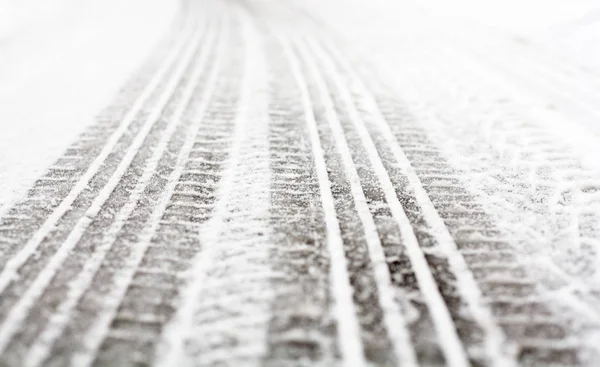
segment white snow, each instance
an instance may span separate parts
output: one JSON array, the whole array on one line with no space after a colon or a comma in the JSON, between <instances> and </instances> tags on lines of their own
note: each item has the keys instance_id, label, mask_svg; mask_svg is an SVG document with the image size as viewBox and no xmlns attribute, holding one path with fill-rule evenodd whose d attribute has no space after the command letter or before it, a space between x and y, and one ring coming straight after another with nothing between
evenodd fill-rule
<instances>
[{"instance_id":1,"label":"white snow","mask_svg":"<svg viewBox=\"0 0 600 367\"><path fill-rule=\"evenodd\" d=\"M600 8L599 0L572 0L567 2L563 0L490 0L483 1L479 0L459 0L453 1L425 0L420 3L430 11L434 12L441 16L446 17L458 18L507 30L525 32L557 25L576 20Z\"/></svg>"},{"instance_id":2,"label":"white snow","mask_svg":"<svg viewBox=\"0 0 600 367\"><path fill-rule=\"evenodd\" d=\"M36 178L62 154L64 150L94 119L95 115L107 104L130 75L145 59L170 26L177 8L177 2L165 0L132 0L128 1L110 0L57 0L53 1L31 0L0 0L0 213L26 192Z\"/></svg>"},{"instance_id":3,"label":"white snow","mask_svg":"<svg viewBox=\"0 0 600 367\"><path fill-rule=\"evenodd\" d=\"M419 4L429 12L436 15L441 24L447 24L441 20L452 21L458 20L488 27L508 35L514 35L533 43L538 47L547 50L557 57L564 58L579 65L598 70L600 63L600 0L597 0L489 0L484 1L476 0L461 0L453 1L425 0Z\"/></svg>"}]
</instances>

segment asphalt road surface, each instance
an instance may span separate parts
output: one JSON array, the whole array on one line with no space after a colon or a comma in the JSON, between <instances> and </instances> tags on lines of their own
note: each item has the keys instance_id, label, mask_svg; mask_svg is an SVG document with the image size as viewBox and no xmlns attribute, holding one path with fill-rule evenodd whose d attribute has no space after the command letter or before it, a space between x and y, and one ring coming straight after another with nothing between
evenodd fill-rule
<instances>
[{"instance_id":1,"label":"asphalt road surface","mask_svg":"<svg viewBox=\"0 0 600 367\"><path fill-rule=\"evenodd\" d=\"M534 52L503 53L483 35L453 32L451 45L440 34L412 28L412 35L398 31L393 48L366 31L360 38L338 31L344 27L360 33L361 23L325 24L325 8L311 13L310 2L184 0L168 34L110 104L19 201L0 217L0 366L8 366L446 366L600 366L600 286L598 248L600 237L597 105L599 77L583 69L567 68L554 58L539 59ZM467 37L486 41L481 48ZM553 101L552 107L529 96Z\"/></svg>"}]
</instances>

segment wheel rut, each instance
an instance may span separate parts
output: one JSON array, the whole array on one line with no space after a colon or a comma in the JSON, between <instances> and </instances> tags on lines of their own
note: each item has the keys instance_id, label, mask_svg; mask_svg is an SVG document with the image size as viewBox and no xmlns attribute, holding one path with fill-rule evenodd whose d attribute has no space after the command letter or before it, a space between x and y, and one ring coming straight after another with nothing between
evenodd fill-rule
<instances>
[{"instance_id":1,"label":"wheel rut","mask_svg":"<svg viewBox=\"0 0 600 367\"><path fill-rule=\"evenodd\" d=\"M543 267L529 268L522 261L514 240L498 222L481 194L466 178L404 99L377 73L348 56L329 33L297 5L238 0L182 1L180 14L173 29L142 68L93 124L33 186L25 199L0 215L0 365L5 366L234 366L585 366L595 351L582 341L581 317L539 287L539 278L550 274ZM536 159L563 163L565 172L579 164L551 147L552 140L534 131L531 149L523 151ZM595 180L585 187L566 188L557 203L574 193L593 202ZM588 303L568 300L589 313ZM580 217L580 229L590 224ZM519 185L522 175L509 182Z\"/></svg>"}]
</instances>

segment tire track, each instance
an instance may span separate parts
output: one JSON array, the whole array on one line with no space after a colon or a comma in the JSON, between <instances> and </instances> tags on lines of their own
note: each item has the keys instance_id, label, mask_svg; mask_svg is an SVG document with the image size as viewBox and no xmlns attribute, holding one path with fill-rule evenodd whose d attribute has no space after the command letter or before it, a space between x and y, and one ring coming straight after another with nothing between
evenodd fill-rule
<instances>
[{"instance_id":1,"label":"tire track","mask_svg":"<svg viewBox=\"0 0 600 367\"><path fill-rule=\"evenodd\" d=\"M516 123L524 125L521 129L526 129L530 133L525 136L514 127L506 128L503 139L504 144L502 158L508 156L512 158L509 162L501 162L502 170L511 169L515 173L509 177L503 177L501 189L506 191L507 184L511 184L528 191L528 200L520 200L519 206L525 206L528 210L544 217L546 227L537 232L547 230L557 238L551 240L551 246L568 241L580 250L569 253L559 253L553 256L565 277L583 275L586 301L596 307L600 304L597 296L592 296L600 287L595 269L600 257L597 248L600 243L596 238L600 232L600 210L596 193L600 185L597 161L592 157L598 142L586 131L581 131L569 121L563 120L550 113L540 113L521 102L532 100L526 94L522 93L493 73L489 83L485 83L485 88L493 89L486 93L492 96L509 93L515 97L507 103L506 109L517 116ZM471 67L472 71L478 74L488 71L478 60L454 53L450 54ZM513 197L509 197L504 193L511 205L519 199Z\"/></svg>"},{"instance_id":2,"label":"tire track","mask_svg":"<svg viewBox=\"0 0 600 367\"><path fill-rule=\"evenodd\" d=\"M6 255L16 251L16 247L11 248L6 244L21 245L27 241L26 234L30 235L40 228L52 213L67 196L76 183L84 174L109 140L112 133L117 130L137 100L131 96L139 96L138 99L149 99L142 96L151 76L160 74L161 64L165 63L170 53L175 52L177 40L181 35L185 34L186 25L188 29L192 20L185 11L189 8L189 1L182 0L180 9L171 28L150 53L147 59L124 84L110 104L99 112L95 119L95 123L85 129L75 142L65 150L65 154L50 166L40 179L36 181L28 191L26 197L12 207L0 208L0 237L6 236L7 243L0 242L0 264L4 265ZM52 196L52 200L46 200L48 196ZM12 224L4 228L3 224Z\"/></svg>"},{"instance_id":3,"label":"tire track","mask_svg":"<svg viewBox=\"0 0 600 367\"><path fill-rule=\"evenodd\" d=\"M362 344L360 326L357 316L357 312L353 301L352 288L350 284L344 250L344 245L339 222L337 216L333 192L335 188L329 180L328 169L324 157L324 152L320 142L319 131L316 120L317 116L313 105L310 92L304 76L300 62L291 49L283 47L301 94L303 107L316 168L327 233L327 247L330 258L330 275L333 312L336 318L338 341L343 366L365 366L364 348Z\"/></svg>"},{"instance_id":4,"label":"tire track","mask_svg":"<svg viewBox=\"0 0 600 367\"><path fill-rule=\"evenodd\" d=\"M108 232L102 237L87 238L83 241L88 243L75 249L71 257L78 255L78 248L83 248L83 253L91 247L95 249L93 255L83 264L69 264L69 269L81 268L81 273L67 285L54 285L51 291L52 299L64 299L57 308L57 312L50 318L48 327L43 330L29 350L28 357L25 361L25 366L37 366L47 358L55 341L62 333L66 325L72 318L74 310L84 293L93 291L95 287L90 287L94 277L103 279L104 289L110 289L109 294L103 294L106 300L99 315L87 315L87 332L82 339L82 345L86 348L84 354L89 357L96 355L101 339L97 338L90 341L89 335L105 335L99 330L105 330L110 322L111 309L116 308L128 284L125 273L135 270L129 266L131 257L139 258L138 252L143 252L149 240L137 239L141 237L150 237L155 224L148 221L152 210L160 212L160 206L149 197L161 193L160 187L166 184L166 176L170 173L176 172L174 163L179 155L188 156L182 148L182 137L195 129L190 123L194 108L189 105L201 99L200 94L204 91L202 86L210 77L203 70L215 68L207 66L216 62L207 62L214 43L214 26L209 25L207 34L201 43L206 45L202 47L195 66L184 87L181 102L169 119L176 122L181 121L181 126L174 124L162 134L148 166L144 168L143 175L133 191L127 203L122 207ZM106 258L113 267L120 261L119 271L111 269L107 272L98 272ZM76 365L89 365L89 361L78 357ZM36 304L36 308L44 308L44 297ZM133 346L128 346L128 356L132 356ZM110 287L109 277L116 286ZM109 257L113 253L119 260ZM65 294L62 290L66 288L70 290Z\"/></svg>"},{"instance_id":5,"label":"tire track","mask_svg":"<svg viewBox=\"0 0 600 367\"><path fill-rule=\"evenodd\" d=\"M268 146L268 125L265 65L260 41L247 15L237 8L229 9L242 12L241 21L238 25L240 35L244 35L244 47L238 47L235 51L243 51L243 56L232 53L232 59L242 59L245 63L241 80L240 105L237 113L230 156L218 192L219 199L215 202L214 215L201 227L200 234L201 251L197 254L175 315L163 331L156 364L161 367L176 364L205 366L214 365L259 365L266 352L266 326L270 315L273 291L269 286L273 278L278 276L269 263L268 257L271 250L269 220L269 184L270 180Z\"/></svg>"},{"instance_id":6,"label":"tire track","mask_svg":"<svg viewBox=\"0 0 600 367\"><path fill-rule=\"evenodd\" d=\"M519 255L513 248L512 241L501 232L478 198L465 190L467 186L462 180L463 174L448 164L437 147L432 144L403 104L397 100L396 94L387 94L385 98L379 91L374 94L384 118L388 121L396 139L405 152L433 203L448 227L476 280L498 323L512 342L516 344L518 360L525 365L536 365L553 363L566 366L582 364L581 345L577 347L570 342L562 343L563 338L572 332L569 318L559 314L555 307L549 307L547 300L534 286L539 283L517 260ZM551 316L537 321L537 314ZM377 90L377 86L372 86L372 90ZM420 116L420 121L426 117Z\"/></svg>"},{"instance_id":7,"label":"tire track","mask_svg":"<svg viewBox=\"0 0 600 367\"><path fill-rule=\"evenodd\" d=\"M173 300L179 293L183 275L189 264L189 258L199 250L195 233L199 224L197 211L210 216L211 196L195 186L192 190L190 203L182 203L182 182L187 182L190 169L203 164L204 160L191 157L200 137L213 135L214 131L199 131L203 125L210 129L214 128L215 98L228 95L226 89L227 82L223 78L223 70L232 70L221 66L226 47L229 43L228 31L229 25L226 19L223 34L218 42L220 50L213 62L213 69L208 80L200 80L199 85L209 84L198 90L195 100L203 99L200 106L190 105L186 118L194 120L192 130L179 136L173 147L183 146L178 156L170 158L171 165L165 164L165 170L159 170L154 192L160 208L154 209L149 225L140 231L141 235L137 240L136 251L123 263L118 251L113 254L113 262L105 272L111 273L115 287L110 298L114 301L103 310L97 322L89 328L78 327L85 331L88 344L93 345L93 349L99 349L96 364L100 365L123 361L147 364L152 360L156 342L163 326L174 312ZM173 208L180 208L178 215L184 218L177 221L166 219L171 216ZM213 177L214 167L204 168L206 172L197 177ZM74 357L78 361L88 361L94 352ZM132 223L131 233L141 230L138 223ZM106 282L99 276L96 281L98 285ZM209 194L214 185L205 184ZM95 297L88 295L87 302L94 302ZM192 224L181 229L180 222ZM126 251L127 242L123 242L122 251ZM213 157L224 154L215 150ZM168 178L165 174L170 170L166 167L173 167ZM202 199L203 204L192 204ZM185 210L186 205L194 210ZM153 208L149 202L147 210ZM225 108L233 108L232 104Z\"/></svg>"},{"instance_id":8,"label":"tire track","mask_svg":"<svg viewBox=\"0 0 600 367\"><path fill-rule=\"evenodd\" d=\"M423 296L418 287L410 262L406 256L406 250L401 243L399 232L380 187L372 179L375 175L372 170L366 154L362 149L357 153L361 144L356 135L346 134L346 138L352 149L352 159L355 163L356 170L351 167L346 170L357 171L358 175L350 173L352 186L362 187L362 192L354 191L355 201L365 227L371 260L378 273L377 277L378 287L390 294L387 300L383 300L386 321L385 326L394 344L394 355L401 365L416 365L415 357L411 352L413 346L421 364L431 366L444 364L444 358L440 350L427 307L423 302ZM336 106L337 116L330 119L347 122L347 113ZM410 331L414 346L409 345L408 334L400 325L410 323ZM377 247L383 247L382 253Z\"/></svg>"},{"instance_id":9,"label":"tire track","mask_svg":"<svg viewBox=\"0 0 600 367\"><path fill-rule=\"evenodd\" d=\"M414 227L417 238L425 247L424 256L443 296L462 339L470 355L472 363L481 363L507 366L515 363L507 352L503 333L492 320L491 313L481 299L477 285L462 255L424 188L419 178L401 148L394 139L389 127L378 110L375 102L363 86L361 93L355 93L354 100L350 88L344 90L344 82L340 73L336 69L333 58L328 60L327 54L314 45L313 47L323 58L328 75L335 79L342 96L355 113L355 126L364 143L368 145L372 136L373 157L379 152L379 156L393 158L392 162L381 161L382 166L380 172L394 172L394 168L399 169L400 178L407 181L404 185L396 184L397 189L404 187L402 198L412 198L419 215L414 217L408 217ZM427 162L431 161L430 152L421 148L417 157ZM362 111L369 115L362 125L354 103L359 104ZM448 187L447 184L436 186L445 192L463 189L459 186ZM483 356L477 349L479 344L483 344L487 356ZM480 338L475 335L477 328L484 334ZM448 340L445 339L444 346L449 349ZM338 55L337 61L345 60ZM346 73L352 70L346 67ZM394 199L398 200L395 194Z\"/></svg>"},{"instance_id":10,"label":"tire track","mask_svg":"<svg viewBox=\"0 0 600 367\"><path fill-rule=\"evenodd\" d=\"M306 113L296 101L302 100L301 92L294 79L291 68L278 40L273 37L266 39L266 54L270 64L269 86L270 102L269 108L270 130L269 136L271 180L271 220L273 249L270 254L274 269L282 274L281 278L276 278L271 285L276 291L269 328L269 351L265 361L265 366L295 365L307 360L316 365L331 366L340 362L336 351L335 319L330 313L331 307L329 273L329 260L326 247L324 215L319 196L319 188L307 128L303 123ZM265 29L266 37L271 34L272 29Z\"/></svg>"},{"instance_id":11,"label":"tire track","mask_svg":"<svg viewBox=\"0 0 600 367\"><path fill-rule=\"evenodd\" d=\"M516 344L516 354L520 362L526 365L537 365L560 361L566 361L565 365L575 365L577 359L573 350L563 350L557 353L545 348L539 349L537 345L543 348L543 343L535 343L534 338L557 339L549 333L544 336L545 324L534 322L535 315L548 315L552 313L545 303L544 298L531 296L538 293L535 286L536 282L525 268L517 262L518 256L512 248L511 241L498 229L492 218L474 195L465 191L461 173L448 165L432 144L428 148L426 138L420 131L408 130L400 124L393 131L401 145L406 144L405 151L415 170L420 177L433 203L451 232L459 249L477 281L486 301L491 309L495 321L503 330L509 340ZM405 117L398 117L398 110L382 111L392 125ZM431 169L431 164L421 159L422 151L425 147L431 152L431 156L436 162L435 170ZM562 329L564 334L567 326L564 321L554 320L549 327ZM422 139L419 148L408 148L418 139ZM513 322L520 319L518 323Z\"/></svg>"},{"instance_id":12,"label":"tire track","mask_svg":"<svg viewBox=\"0 0 600 367\"><path fill-rule=\"evenodd\" d=\"M132 185L128 182L120 182L127 172L133 175L127 175L128 179L135 180L136 159L144 161L148 159L150 149L159 134L171 124L160 119L162 105L170 109L169 100L176 100L181 97L177 87L180 79L184 74L197 46L192 43L187 49L180 64L175 72L158 104L159 109L148 117L143 128L135 138L122 160L110 179L90 204L83 217L78 220L66 238L62 238L54 236L45 240L43 250L41 256L28 260L22 268L23 273L18 282L10 284L4 293L2 299L4 321L0 327L0 350L4 351L12 338L28 315L28 312L43 293L63 264L65 260L72 260L67 256L92 224L91 230L98 230L97 225L106 225L106 218L113 216L115 211L122 205L129 192L123 186ZM66 269L62 274L68 278L75 269ZM18 350L12 349L13 353Z\"/></svg>"},{"instance_id":13,"label":"tire track","mask_svg":"<svg viewBox=\"0 0 600 367\"><path fill-rule=\"evenodd\" d=\"M121 100L102 115L30 191L29 197L2 216L0 227L0 364L31 366L177 365L354 366L389 365L416 366L579 366L594 359L583 320L597 323L598 285L570 278L568 273L551 262L529 267L516 247L523 241L509 236L484 200L487 192L464 181L464 173L449 163L444 144L431 140L435 134L425 128L432 116L412 115L423 104L409 92L410 107L372 69L365 75L328 41L327 32L282 4L279 8L242 0L223 3L209 0L195 3L185 1L186 20L124 92L137 95L136 101ZM524 148L486 160L466 172L471 174L487 164L501 173L490 179L503 199L501 215L516 209L511 187L525 187L532 195L526 208L542 217L554 209L567 235L592 248L596 244L599 182L571 155L553 145L556 140L535 126L503 122L483 133L495 153L501 141ZM451 65L461 58L432 50L427 57L450 56L436 85L434 72L423 77L435 86L468 75L461 83L478 84L467 63L454 75ZM459 86L455 90L431 91L432 100L454 93L472 97L473 90ZM493 98L500 98L495 80L481 83ZM478 117L494 109L483 103L468 110ZM571 186L564 181L583 178L587 182ZM441 112L453 111L449 102L444 102ZM552 275L549 286L539 279ZM511 172L510 159L520 168ZM509 113L522 113L509 104Z\"/></svg>"},{"instance_id":14,"label":"tire track","mask_svg":"<svg viewBox=\"0 0 600 367\"><path fill-rule=\"evenodd\" d=\"M134 84L132 90L143 89L133 104L123 106L126 111L119 119L106 120L100 115L99 123L89 128L83 135L48 172L45 176L36 182L26 198L5 214L0 221L0 237L8 240L2 243L0 251L0 294L16 275L20 268L39 247L41 242L48 236L52 235L63 218L71 214L77 217L81 213L73 214L73 207L81 206L81 200L89 205L90 198L86 195L104 185L110 175L110 171L118 162L133 139L140 130L144 119L151 111L159 96L158 91L163 89L177 56L181 53L186 37L191 36L192 19L186 18L181 24L182 29L175 33L172 38L181 35L176 43L172 40L166 43L175 43L165 50L158 50L154 62L163 65L149 65L149 69L154 75L146 86ZM140 78L147 78L145 71ZM110 112L116 112L111 107Z\"/></svg>"},{"instance_id":15,"label":"tire track","mask_svg":"<svg viewBox=\"0 0 600 367\"><path fill-rule=\"evenodd\" d=\"M361 223L364 234L365 248L361 251L352 251L351 259L358 253L363 259L370 259L370 264L366 267L373 278L370 285L361 284L364 280L355 286L356 292L363 296L355 297L355 301L369 312L376 312L381 313L374 321L372 315L367 314L367 321L381 323L375 327L379 334L374 333L365 337L366 351L369 360L380 365L400 363L408 366L417 364L415 354L406 327L406 321L394 299L396 293L391 284L391 278L376 225L367 202L360 177L354 162L357 157L354 149L348 146L346 134L342 129L342 125L347 119L345 111L339 109L334 97L324 80L317 72L315 62L303 45L298 44L299 52L304 55L305 61L309 67L320 96L330 131L324 129L324 135L333 135L336 146L341 159L341 165L346 172L351 195L351 199L354 203L357 216L352 222ZM360 288L363 287L378 292L374 295L364 294L369 291ZM360 274L361 270L355 269L350 264L350 271L355 274ZM337 165L333 160L330 165L332 172ZM354 240L359 236L353 235ZM366 328L373 327L367 324Z\"/></svg>"},{"instance_id":16,"label":"tire track","mask_svg":"<svg viewBox=\"0 0 600 367\"><path fill-rule=\"evenodd\" d=\"M444 303L443 299L437 291L437 285L425 262L425 258L415 238L411 240L403 237L403 241L406 245L409 256L415 268L417 279L421 284L421 289L430 308L438 332L445 341L445 355L450 365L468 365L467 361L459 339L456 334L452 320ZM400 226L400 232L405 236L410 236L412 229L406 217L398 200L391 196L394 189L385 172L374 151L367 151L371 165L378 170L376 178L381 182L393 215ZM324 132L324 135L337 136L339 140L346 135L340 126L331 125L332 132ZM327 88L325 80L321 80L321 90L326 92ZM314 74L318 68L316 61L311 61ZM310 60L309 51L305 50L305 56ZM332 97L322 95L321 97L325 100ZM342 165L331 163L333 167ZM337 90L338 94L344 91Z\"/></svg>"},{"instance_id":17,"label":"tire track","mask_svg":"<svg viewBox=\"0 0 600 367\"><path fill-rule=\"evenodd\" d=\"M480 157L481 162L471 161L467 171L478 172L477 178L484 188L483 195L497 200L497 212L513 216L518 220L525 219L523 214L535 216L538 222L535 227L529 230L527 242L521 244L529 250L541 251L541 244L554 247L567 242L581 249L580 254L559 252L554 257L557 264L548 264L553 272L568 282L577 282L571 275L581 271L587 278L598 259L593 240L599 227L590 225L598 214L594 201L594 188L598 186L597 175L586 169L568 146L554 137L545 129L534 122L525 107L511 99L506 99L506 91L500 89L506 85L493 74L489 83L475 83L473 72L479 76L482 71L480 66L461 57L459 65L469 65L469 71L463 70L462 82L451 81L460 85L468 80L475 85L483 84L489 97L470 108L472 114L480 116L495 108L490 102L504 98L503 113L482 119L485 124L486 136L475 134L479 145L489 144L494 154ZM581 302L569 297L569 303L592 320L599 318L596 312ZM580 284L582 296L594 305L599 302L591 297L595 283ZM463 112L462 106L456 104L453 109L444 113L452 119L456 112ZM508 173L490 175L482 174L482 166L495 171ZM462 84L459 94L471 96L473 92ZM516 195L510 189L511 185L525 192L523 196ZM573 187L572 180L583 181L580 187ZM578 267L569 269L569 262L575 262ZM455 149L462 152L464 147L457 143ZM469 154L482 154L472 148ZM466 118L464 123L470 125L472 118ZM429 123L437 123L435 119L428 118ZM448 71L447 75L453 75L457 71ZM587 283L585 278L578 283ZM493 191L488 188L496 186ZM455 58L457 54L449 54ZM449 125L455 125L449 120Z\"/></svg>"},{"instance_id":18,"label":"tire track","mask_svg":"<svg viewBox=\"0 0 600 367\"><path fill-rule=\"evenodd\" d=\"M163 241L164 232L169 227L164 224L167 208L173 206L172 198L176 196L179 179L188 172L188 160L200 124L204 124L209 101L214 101L213 92L217 88L216 79L219 60L213 59L210 75L205 74L198 83L200 87L195 91L193 101L183 116L191 125L187 131L182 131L172 143L171 153L164 157L164 163L155 175L155 179L146 191L150 190L149 198L145 198L144 206L137 205L138 214L131 217L137 219L141 216L146 219L143 223L133 220L126 226L116 249L108 254L108 260L94 281L97 287L91 287L84 299L83 312L78 321L73 323L73 328L81 330L86 348L85 353L79 353L71 360L78 365L88 365L95 359L95 365L108 365L117 362L126 363L148 364L152 359L154 348L162 326L171 315L170 299L178 294L181 274L171 267L186 264L187 257L194 252L194 246L184 246L185 241L192 244L189 233L180 233L180 239L175 240L166 247ZM94 290L108 283L114 286L106 291L110 301L98 307L98 294ZM86 322L94 311L98 314L93 323ZM149 261L159 265L155 267L145 266ZM228 40L221 38L220 43ZM133 243L133 251L129 251Z\"/></svg>"}]
</instances>

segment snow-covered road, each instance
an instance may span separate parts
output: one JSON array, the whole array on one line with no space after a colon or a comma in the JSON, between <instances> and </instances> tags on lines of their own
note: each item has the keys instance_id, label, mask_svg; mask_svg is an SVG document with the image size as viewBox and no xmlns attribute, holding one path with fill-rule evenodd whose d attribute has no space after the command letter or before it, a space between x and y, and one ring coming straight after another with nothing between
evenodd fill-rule
<instances>
[{"instance_id":1,"label":"snow-covered road","mask_svg":"<svg viewBox=\"0 0 600 367\"><path fill-rule=\"evenodd\" d=\"M57 1L52 8L41 2L0 2L0 130L0 366L500 366L597 366L600 362L600 125L600 62L594 49L584 49L600 38L600 5L588 0L576 0L563 12L552 2L477 2L461 0L453 6L437 1L245 0Z\"/></svg>"}]
</instances>

